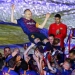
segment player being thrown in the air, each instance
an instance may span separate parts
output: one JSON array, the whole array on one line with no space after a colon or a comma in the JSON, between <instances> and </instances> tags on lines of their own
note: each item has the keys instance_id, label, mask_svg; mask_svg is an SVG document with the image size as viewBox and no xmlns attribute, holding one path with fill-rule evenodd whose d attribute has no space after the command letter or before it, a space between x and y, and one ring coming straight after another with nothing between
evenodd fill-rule
<instances>
[{"instance_id":1,"label":"player being thrown in the air","mask_svg":"<svg viewBox=\"0 0 75 75\"><path fill-rule=\"evenodd\" d=\"M46 15L46 17L43 23L40 25L33 20L32 17L32 11L31 13L30 9L26 9L24 12L24 16L17 20L14 19L14 11L15 7L16 6L12 5L12 9L11 18L11 22L15 23L19 25L20 25L20 26L25 34L27 35L30 41L30 42L34 43L38 45L45 44L46 47L50 46L51 51L52 49L52 48L47 38L44 34L40 33L39 29L37 28L39 28L43 29L46 24L47 20L49 19L50 15L48 12Z\"/></svg>"}]
</instances>

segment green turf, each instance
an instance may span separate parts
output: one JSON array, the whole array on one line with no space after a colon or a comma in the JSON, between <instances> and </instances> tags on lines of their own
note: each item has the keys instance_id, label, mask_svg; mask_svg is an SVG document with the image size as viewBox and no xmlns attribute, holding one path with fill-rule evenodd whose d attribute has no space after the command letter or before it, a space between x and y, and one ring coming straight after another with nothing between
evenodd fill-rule
<instances>
[{"instance_id":1,"label":"green turf","mask_svg":"<svg viewBox=\"0 0 75 75\"><path fill-rule=\"evenodd\" d=\"M0 25L0 45L5 44L10 44L23 43L28 41L27 36L25 35L20 27L10 26L4 25Z\"/></svg>"}]
</instances>

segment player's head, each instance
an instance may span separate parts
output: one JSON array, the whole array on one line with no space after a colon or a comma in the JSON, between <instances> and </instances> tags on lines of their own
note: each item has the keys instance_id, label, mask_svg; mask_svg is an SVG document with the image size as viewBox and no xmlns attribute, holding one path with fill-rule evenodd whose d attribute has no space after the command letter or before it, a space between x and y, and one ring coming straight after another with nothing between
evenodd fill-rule
<instances>
[{"instance_id":1,"label":"player's head","mask_svg":"<svg viewBox=\"0 0 75 75\"><path fill-rule=\"evenodd\" d=\"M34 51L35 56L36 55L39 54L39 50L37 46Z\"/></svg>"},{"instance_id":2,"label":"player's head","mask_svg":"<svg viewBox=\"0 0 75 75\"><path fill-rule=\"evenodd\" d=\"M35 49L36 52L44 53L43 47L40 45L41 46L37 46Z\"/></svg>"},{"instance_id":3,"label":"player's head","mask_svg":"<svg viewBox=\"0 0 75 75\"><path fill-rule=\"evenodd\" d=\"M16 62L19 62L21 59L21 55L19 53L16 57Z\"/></svg>"},{"instance_id":4,"label":"player's head","mask_svg":"<svg viewBox=\"0 0 75 75\"><path fill-rule=\"evenodd\" d=\"M65 70L69 70L71 66L70 59L68 58L64 61L63 66L63 67Z\"/></svg>"},{"instance_id":5,"label":"player's head","mask_svg":"<svg viewBox=\"0 0 75 75\"><path fill-rule=\"evenodd\" d=\"M5 47L4 50L4 54L6 58L10 53L11 55L11 51L10 47Z\"/></svg>"},{"instance_id":6,"label":"player's head","mask_svg":"<svg viewBox=\"0 0 75 75\"><path fill-rule=\"evenodd\" d=\"M52 34L50 34L48 38L50 43L53 44L53 43L55 36Z\"/></svg>"},{"instance_id":7,"label":"player's head","mask_svg":"<svg viewBox=\"0 0 75 75\"><path fill-rule=\"evenodd\" d=\"M71 60L74 60L75 58L75 50L73 49L74 50L70 50L70 52L69 56Z\"/></svg>"},{"instance_id":8,"label":"player's head","mask_svg":"<svg viewBox=\"0 0 75 75\"><path fill-rule=\"evenodd\" d=\"M15 68L16 64L15 58L11 58L8 62L8 67L11 68Z\"/></svg>"},{"instance_id":9,"label":"player's head","mask_svg":"<svg viewBox=\"0 0 75 75\"><path fill-rule=\"evenodd\" d=\"M22 70L27 70L28 69L28 65L24 60L21 62L21 66Z\"/></svg>"},{"instance_id":10,"label":"player's head","mask_svg":"<svg viewBox=\"0 0 75 75\"><path fill-rule=\"evenodd\" d=\"M61 15L60 14L56 14L55 17L55 23L59 24L61 20Z\"/></svg>"},{"instance_id":11,"label":"player's head","mask_svg":"<svg viewBox=\"0 0 75 75\"><path fill-rule=\"evenodd\" d=\"M27 19L31 19L32 17L32 11L31 13L30 9L26 9L24 12L24 17Z\"/></svg>"},{"instance_id":12,"label":"player's head","mask_svg":"<svg viewBox=\"0 0 75 75\"><path fill-rule=\"evenodd\" d=\"M54 67L55 67L55 63L54 62L50 62L51 66Z\"/></svg>"},{"instance_id":13,"label":"player's head","mask_svg":"<svg viewBox=\"0 0 75 75\"><path fill-rule=\"evenodd\" d=\"M24 44L24 49L25 51L28 47L28 44Z\"/></svg>"}]
</instances>

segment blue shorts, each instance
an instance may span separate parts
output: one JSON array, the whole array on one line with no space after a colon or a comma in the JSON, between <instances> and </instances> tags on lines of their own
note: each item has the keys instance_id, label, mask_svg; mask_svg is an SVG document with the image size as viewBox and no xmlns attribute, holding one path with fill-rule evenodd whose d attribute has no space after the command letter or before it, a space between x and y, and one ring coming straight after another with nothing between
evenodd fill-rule
<instances>
[{"instance_id":1,"label":"blue shorts","mask_svg":"<svg viewBox=\"0 0 75 75\"><path fill-rule=\"evenodd\" d=\"M32 43L34 43L34 39L39 38L42 42L44 39L48 39L47 38L44 34L40 33L39 33L33 32L35 33L30 33L32 34L28 35L29 39Z\"/></svg>"}]
</instances>

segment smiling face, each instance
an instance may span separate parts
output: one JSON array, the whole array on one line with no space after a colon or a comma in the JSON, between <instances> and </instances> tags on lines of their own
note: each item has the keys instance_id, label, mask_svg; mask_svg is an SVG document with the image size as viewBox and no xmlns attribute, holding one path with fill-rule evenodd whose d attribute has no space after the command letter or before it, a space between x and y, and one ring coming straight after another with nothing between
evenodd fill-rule
<instances>
[{"instance_id":1,"label":"smiling face","mask_svg":"<svg viewBox=\"0 0 75 75\"><path fill-rule=\"evenodd\" d=\"M48 38L50 43L53 44L54 40L54 38L55 37L51 36L49 37Z\"/></svg>"},{"instance_id":2,"label":"smiling face","mask_svg":"<svg viewBox=\"0 0 75 75\"><path fill-rule=\"evenodd\" d=\"M69 70L71 66L70 63L69 64L66 60L63 65L63 67L65 70Z\"/></svg>"},{"instance_id":3,"label":"smiling face","mask_svg":"<svg viewBox=\"0 0 75 75\"><path fill-rule=\"evenodd\" d=\"M55 17L55 23L58 24L62 21L61 20L59 17Z\"/></svg>"},{"instance_id":4,"label":"smiling face","mask_svg":"<svg viewBox=\"0 0 75 75\"><path fill-rule=\"evenodd\" d=\"M60 14L56 14L55 17L55 23L58 24L61 22L61 15Z\"/></svg>"},{"instance_id":5,"label":"smiling face","mask_svg":"<svg viewBox=\"0 0 75 75\"><path fill-rule=\"evenodd\" d=\"M69 58L73 60L74 58L75 60L75 55L72 53L70 53L69 56Z\"/></svg>"},{"instance_id":6,"label":"smiling face","mask_svg":"<svg viewBox=\"0 0 75 75\"><path fill-rule=\"evenodd\" d=\"M10 48L6 48L5 47L4 52L5 57L6 57L11 54L11 52Z\"/></svg>"},{"instance_id":7,"label":"smiling face","mask_svg":"<svg viewBox=\"0 0 75 75\"><path fill-rule=\"evenodd\" d=\"M25 18L27 19L31 19L32 17L32 12L28 9L29 10L25 10L24 15Z\"/></svg>"}]
</instances>

